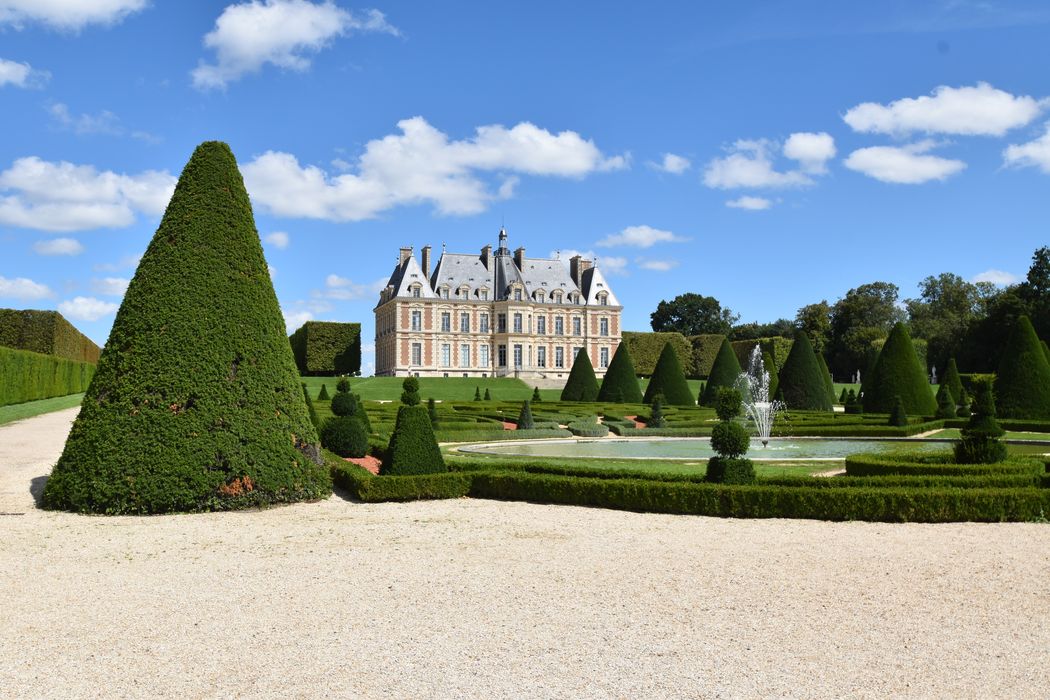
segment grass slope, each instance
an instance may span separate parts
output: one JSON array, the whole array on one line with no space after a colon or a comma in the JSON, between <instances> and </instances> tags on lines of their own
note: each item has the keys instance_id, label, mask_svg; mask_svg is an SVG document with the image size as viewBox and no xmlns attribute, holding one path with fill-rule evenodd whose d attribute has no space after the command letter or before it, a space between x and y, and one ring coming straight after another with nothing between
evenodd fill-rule
<instances>
[{"instance_id":1,"label":"grass slope","mask_svg":"<svg viewBox=\"0 0 1050 700\"><path fill-rule=\"evenodd\" d=\"M60 397L56 397L0 407L0 425L17 421L52 412L80 406L84 393L78 393Z\"/></svg>"}]
</instances>

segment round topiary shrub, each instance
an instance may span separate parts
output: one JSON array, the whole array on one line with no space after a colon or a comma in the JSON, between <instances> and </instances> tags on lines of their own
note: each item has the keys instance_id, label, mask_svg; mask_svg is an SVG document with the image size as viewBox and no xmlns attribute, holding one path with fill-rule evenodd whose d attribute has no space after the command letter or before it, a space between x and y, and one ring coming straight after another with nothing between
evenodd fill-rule
<instances>
[{"instance_id":1,"label":"round topiary shrub","mask_svg":"<svg viewBox=\"0 0 1050 700\"><path fill-rule=\"evenodd\" d=\"M747 453L750 445L750 433L741 423L734 421L723 421L716 424L712 429L712 433L710 438L712 449L721 456L727 458L737 458Z\"/></svg>"},{"instance_id":2,"label":"round topiary shrub","mask_svg":"<svg viewBox=\"0 0 1050 700\"><path fill-rule=\"evenodd\" d=\"M349 416L354 414L357 409L357 399L354 394L347 392L339 392L331 399L330 409L334 416Z\"/></svg>"},{"instance_id":3,"label":"round topiary shrub","mask_svg":"<svg viewBox=\"0 0 1050 700\"><path fill-rule=\"evenodd\" d=\"M363 457L368 453L368 435L358 418L343 416L335 416L325 421L321 430L321 440L322 446L340 456L356 458Z\"/></svg>"},{"instance_id":4,"label":"round topiary shrub","mask_svg":"<svg viewBox=\"0 0 1050 700\"><path fill-rule=\"evenodd\" d=\"M336 385L336 389L338 393L344 393L349 392L351 388L351 384L348 378L342 376L338 381Z\"/></svg>"},{"instance_id":5,"label":"round topiary shrub","mask_svg":"<svg viewBox=\"0 0 1050 700\"><path fill-rule=\"evenodd\" d=\"M439 473L447 471L440 449L436 441L428 412L424 406L416 405L404 405L399 408L395 427L390 439L386 457L380 468L380 475L405 475Z\"/></svg>"},{"instance_id":6,"label":"round topiary shrub","mask_svg":"<svg viewBox=\"0 0 1050 700\"><path fill-rule=\"evenodd\" d=\"M715 401L715 409L717 417L722 421L729 421L739 415L742 407L742 397L739 391L735 388L723 387L719 387L717 393Z\"/></svg>"},{"instance_id":7,"label":"round topiary shrub","mask_svg":"<svg viewBox=\"0 0 1050 700\"><path fill-rule=\"evenodd\" d=\"M401 403L407 406L415 406L421 404L421 398L419 394L419 380L415 377L408 377L403 382L403 391L401 395Z\"/></svg>"},{"instance_id":8,"label":"round topiary shrub","mask_svg":"<svg viewBox=\"0 0 1050 700\"><path fill-rule=\"evenodd\" d=\"M734 485L743 485L755 483L756 477L753 462L748 459L735 459L719 457L711 457L708 462L705 479L710 482Z\"/></svg>"}]
</instances>

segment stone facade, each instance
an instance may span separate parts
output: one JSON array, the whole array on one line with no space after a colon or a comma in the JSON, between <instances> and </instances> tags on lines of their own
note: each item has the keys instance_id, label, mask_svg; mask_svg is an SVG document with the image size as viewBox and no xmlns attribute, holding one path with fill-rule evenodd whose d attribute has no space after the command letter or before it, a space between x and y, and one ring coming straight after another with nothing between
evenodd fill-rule
<instances>
[{"instance_id":1,"label":"stone facade","mask_svg":"<svg viewBox=\"0 0 1050 700\"><path fill-rule=\"evenodd\" d=\"M565 382L577 351L585 347L598 376L602 377L620 341L622 307L594 262L575 256L567 268L561 260L526 258L524 248L509 252L506 231L501 228L497 250L487 245L476 255L443 253L434 270L430 271L431 247L424 247L418 262L411 247L401 249L398 263L375 308L376 376L447 376L451 377L516 376L538 386L560 386Z\"/></svg>"}]
</instances>

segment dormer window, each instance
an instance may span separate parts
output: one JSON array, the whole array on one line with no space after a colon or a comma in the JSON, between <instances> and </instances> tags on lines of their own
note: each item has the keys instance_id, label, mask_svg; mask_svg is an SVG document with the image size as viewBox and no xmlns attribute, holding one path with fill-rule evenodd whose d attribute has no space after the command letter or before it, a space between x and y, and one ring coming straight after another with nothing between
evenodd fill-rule
<instances>
[{"instance_id":1,"label":"dormer window","mask_svg":"<svg viewBox=\"0 0 1050 700\"><path fill-rule=\"evenodd\" d=\"M489 293L487 289L482 289L478 292L480 300L488 300L488 297Z\"/></svg>"},{"instance_id":2,"label":"dormer window","mask_svg":"<svg viewBox=\"0 0 1050 700\"><path fill-rule=\"evenodd\" d=\"M562 294L559 292L555 292L552 296L552 302L556 304L561 304L562 302Z\"/></svg>"},{"instance_id":3,"label":"dormer window","mask_svg":"<svg viewBox=\"0 0 1050 700\"><path fill-rule=\"evenodd\" d=\"M608 295L604 293L597 296L599 305L604 306L608 305Z\"/></svg>"},{"instance_id":4,"label":"dormer window","mask_svg":"<svg viewBox=\"0 0 1050 700\"><path fill-rule=\"evenodd\" d=\"M513 295L514 301L522 301L522 290L519 288L515 288L513 291Z\"/></svg>"},{"instance_id":5,"label":"dormer window","mask_svg":"<svg viewBox=\"0 0 1050 700\"><path fill-rule=\"evenodd\" d=\"M421 297L421 289L420 285L416 284L411 287L411 293L413 297L417 298Z\"/></svg>"},{"instance_id":6,"label":"dormer window","mask_svg":"<svg viewBox=\"0 0 1050 700\"><path fill-rule=\"evenodd\" d=\"M440 294L441 298L445 299L449 299L449 288L447 287L442 287L440 290Z\"/></svg>"},{"instance_id":7,"label":"dormer window","mask_svg":"<svg viewBox=\"0 0 1050 700\"><path fill-rule=\"evenodd\" d=\"M544 302L545 296L544 292L540 291L537 291L535 295L536 299L537 302L542 303Z\"/></svg>"}]
</instances>

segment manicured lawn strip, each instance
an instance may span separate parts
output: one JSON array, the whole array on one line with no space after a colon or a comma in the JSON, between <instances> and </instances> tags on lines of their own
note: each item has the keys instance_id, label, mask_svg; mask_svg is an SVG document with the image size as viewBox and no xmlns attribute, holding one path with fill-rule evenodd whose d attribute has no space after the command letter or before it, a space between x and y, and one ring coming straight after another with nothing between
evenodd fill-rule
<instances>
[{"instance_id":1,"label":"manicured lawn strip","mask_svg":"<svg viewBox=\"0 0 1050 700\"><path fill-rule=\"evenodd\" d=\"M1036 477L1046 472L1045 462L1037 459L1013 458L1003 462L988 464L956 464L952 462L952 456L950 452L934 454L920 454L916 453L891 455L868 454L851 455L845 459L846 475L859 477L896 475L907 476L974 476L1007 475L1026 475Z\"/></svg>"},{"instance_id":2,"label":"manicured lawn strip","mask_svg":"<svg viewBox=\"0 0 1050 700\"><path fill-rule=\"evenodd\" d=\"M472 401L477 386L483 395L488 388L493 401L522 401L532 397L533 387L522 380L511 378L420 377L420 394L423 399L433 398L439 401ZM360 395L365 401L398 401L402 391L403 377L350 377L351 391ZM333 394L338 377L301 377L302 381L306 383L312 398L316 398L322 384L326 384L329 394ZM560 396L560 390L541 390L541 397L546 401L556 401Z\"/></svg>"},{"instance_id":3,"label":"manicured lawn strip","mask_svg":"<svg viewBox=\"0 0 1050 700\"><path fill-rule=\"evenodd\" d=\"M83 398L83 392L66 396L56 397L0 407L0 425L40 415L51 412L79 406Z\"/></svg>"}]
</instances>

